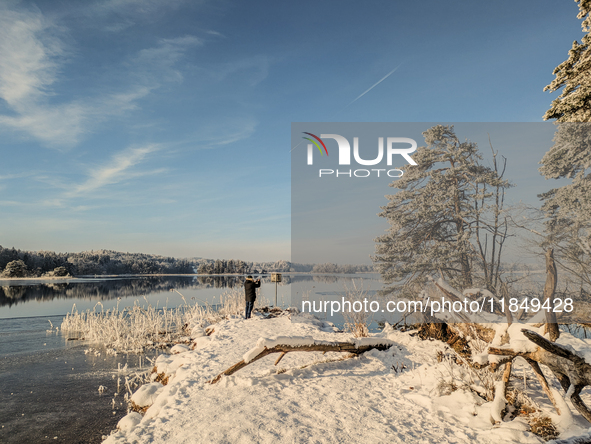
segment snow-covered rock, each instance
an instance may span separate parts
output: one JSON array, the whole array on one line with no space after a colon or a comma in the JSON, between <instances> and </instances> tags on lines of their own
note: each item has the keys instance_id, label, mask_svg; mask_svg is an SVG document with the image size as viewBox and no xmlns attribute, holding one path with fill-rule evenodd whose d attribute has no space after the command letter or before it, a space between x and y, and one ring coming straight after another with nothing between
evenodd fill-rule
<instances>
[{"instance_id":1,"label":"snow-covered rock","mask_svg":"<svg viewBox=\"0 0 591 444\"><path fill-rule=\"evenodd\" d=\"M131 397L131 401L139 407L142 408L149 406L153 404L163 388L162 384L158 382L151 382L153 383L146 384L140 387Z\"/></svg>"},{"instance_id":2,"label":"snow-covered rock","mask_svg":"<svg viewBox=\"0 0 591 444\"><path fill-rule=\"evenodd\" d=\"M129 432L139 424L142 419L142 417L139 413L135 412L131 412L125 416L118 422L117 427L121 431L126 433Z\"/></svg>"}]
</instances>

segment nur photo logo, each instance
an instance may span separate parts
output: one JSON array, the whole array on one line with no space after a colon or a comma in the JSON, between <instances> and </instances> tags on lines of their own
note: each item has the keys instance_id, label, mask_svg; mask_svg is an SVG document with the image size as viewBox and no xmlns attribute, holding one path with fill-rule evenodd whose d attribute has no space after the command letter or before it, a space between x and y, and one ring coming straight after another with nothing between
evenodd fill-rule
<instances>
[{"instance_id":1,"label":"nur photo logo","mask_svg":"<svg viewBox=\"0 0 591 444\"><path fill-rule=\"evenodd\" d=\"M331 139L336 141L338 149L338 166L351 165L351 151L353 151L353 158L356 164L364 166L376 166L386 160L386 166L393 166L393 156L400 154L409 165L417 165L410 155L417 150L417 144L414 139L402 137L378 137L378 146L377 155L373 158L363 158L360 153L359 137L353 137L353 150L348 139L338 134L320 134L320 136L307 132L302 132L308 136L302 138L312 143L307 143L307 165L313 165L315 148L319 151L321 156L330 156L327 147L322 139ZM320 168L318 177L329 176L338 177L342 176L353 177L364 177L385 175L395 178L400 177L404 174L402 170L396 168L390 169L386 168L358 169L338 169Z\"/></svg>"}]
</instances>

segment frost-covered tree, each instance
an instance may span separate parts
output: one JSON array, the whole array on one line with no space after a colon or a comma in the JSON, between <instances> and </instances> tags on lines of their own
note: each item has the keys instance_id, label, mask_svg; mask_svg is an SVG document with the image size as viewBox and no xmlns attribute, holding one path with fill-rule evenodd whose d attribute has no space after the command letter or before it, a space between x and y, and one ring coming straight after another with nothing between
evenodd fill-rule
<instances>
[{"instance_id":1,"label":"frost-covered tree","mask_svg":"<svg viewBox=\"0 0 591 444\"><path fill-rule=\"evenodd\" d=\"M554 144L541 161L540 171L547 179L572 178L570 184L549 191L538 196L543 200L542 210L546 213L547 219L545 224L546 232L545 246L554 247L556 260L581 283L591 287L591 123L561 123L558 127L553 140Z\"/></svg>"},{"instance_id":2,"label":"frost-covered tree","mask_svg":"<svg viewBox=\"0 0 591 444\"><path fill-rule=\"evenodd\" d=\"M577 17L583 20L582 25L583 31L587 33L579 44L575 39L568 54L569 58L553 70L555 79L543 89L553 92L563 88L560 96L553 101L551 106L544 116L544 120L555 119L559 122L586 122L591 121L591 39L589 33L591 29L591 0L575 0L579 5L579 13Z\"/></svg>"},{"instance_id":3,"label":"frost-covered tree","mask_svg":"<svg viewBox=\"0 0 591 444\"><path fill-rule=\"evenodd\" d=\"M27 274L27 267L25 263L21 260L15 260L8 263L5 268L2 275L6 277L25 277Z\"/></svg>"},{"instance_id":4,"label":"frost-covered tree","mask_svg":"<svg viewBox=\"0 0 591 444\"><path fill-rule=\"evenodd\" d=\"M396 194L385 196L389 201L380 215L388 220L390 227L386 234L376 239L376 254L372 259L388 286L383 292L400 292L407 295L414 294L425 282L428 276L440 275L457 288L469 288L477 282L493 290L498 276L502 244L507 235L506 222L501 213L504 188L509 186L500 173L494 169L481 165L482 158L475 143L459 141L452 126L437 125L423 133L427 146L418 148L413 157L417 165L404 167L404 176L389 185L398 190Z\"/></svg>"}]
</instances>

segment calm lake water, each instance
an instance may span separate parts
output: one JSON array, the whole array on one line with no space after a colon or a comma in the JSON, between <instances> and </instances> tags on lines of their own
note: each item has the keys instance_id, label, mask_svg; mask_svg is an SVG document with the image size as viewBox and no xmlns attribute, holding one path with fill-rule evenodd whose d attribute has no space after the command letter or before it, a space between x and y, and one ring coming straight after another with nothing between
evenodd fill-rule
<instances>
[{"instance_id":1,"label":"calm lake water","mask_svg":"<svg viewBox=\"0 0 591 444\"><path fill-rule=\"evenodd\" d=\"M118 420L127 413L122 382L125 376L131 377L151 369L148 358L154 358L155 354L107 355L102 348L84 341L68 341L60 334L46 331L52 326L60 326L63 318L75 305L78 311L93 309L99 302L105 310L117 306L121 308L138 304L172 308L187 303L216 305L221 294L234 288L241 291L244 281L242 276L164 276L156 277L96 278L68 280L35 281L27 280L0 280L0 423L0 443L60 442L65 443L98 443L115 428ZM286 307L307 298L322 300L339 299L352 284L352 280L372 294L382 287L377 275L283 275L283 282L276 286L264 277L260 298L274 305L277 287L277 306ZM344 322L341 315L330 317L322 313L317 315L340 325Z\"/></svg>"}]
</instances>

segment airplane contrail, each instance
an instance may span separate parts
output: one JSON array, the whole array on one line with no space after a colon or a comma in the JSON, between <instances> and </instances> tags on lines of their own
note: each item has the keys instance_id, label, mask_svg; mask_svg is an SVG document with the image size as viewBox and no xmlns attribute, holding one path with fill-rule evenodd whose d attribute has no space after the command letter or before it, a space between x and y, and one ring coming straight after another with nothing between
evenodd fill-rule
<instances>
[{"instance_id":1,"label":"airplane contrail","mask_svg":"<svg viewBox=\"0 0 591 444\"><path fill-rule=\"evenodd\" d=\"M381 79L366 90L356 98L343 108L340 110L342 111L365 95L385 80L397 70L402 64L403 63L401 63ZM290 151L291 152L300 145L302 144L301 140L297 145L293 147Z\"/></svg>"},{"instance_id":2,"label":"airplane contrail","mask_svg":"<svg viewBox=\"0 0 591 444\"><path fill-rule=\"evenodd\" d=\"M366 94L378 85L385 80L397 70L401 65L402 64L400 64L391 71L385 76L365 91L356 98L345 107L345 108L349 106L355 102Z\"/></svg>"}]
</instances>

